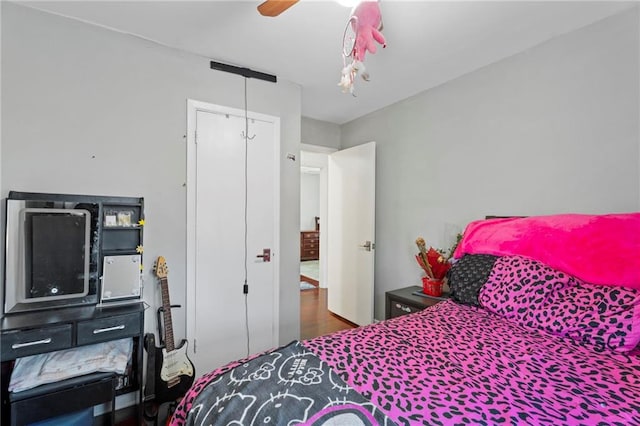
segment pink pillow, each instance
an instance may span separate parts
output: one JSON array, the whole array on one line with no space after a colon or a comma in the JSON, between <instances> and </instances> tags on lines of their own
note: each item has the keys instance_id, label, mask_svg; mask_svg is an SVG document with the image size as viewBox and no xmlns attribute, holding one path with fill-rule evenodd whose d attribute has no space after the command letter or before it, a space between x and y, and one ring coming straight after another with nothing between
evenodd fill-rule
<instances>
[{"instance_id":1,"label":"pink pillow","mask_svg":"<svg viewBox=\"0 0 640 426\"><path fill-rule=\"evenodd\" d=\"M465 230L463 239L458 246L454 256L459 259L463 254L489 254L497 256L519 255L534 259L589 283L627 287L640 290L640 213L624 213L601 215L566 214L520 218L483 220L470 223Z\"/></svg>"},{"instance_id":2,"label":"pink pillow","mask_svg":"<svg viewBox=\"0 0 640 426\"><path fill-rule=\"evenodd\" d=\"M528 327L536 328L557 336L568 337L594 346L599 351L607 349L619 352L627 352L635 348L640 341L640 291L623 287L596 285L587 283L532 259L520 256L504 256L497 260L486 283L480 291L479 298L480 304L486 309Z\"/></svg>"}]
</instances>

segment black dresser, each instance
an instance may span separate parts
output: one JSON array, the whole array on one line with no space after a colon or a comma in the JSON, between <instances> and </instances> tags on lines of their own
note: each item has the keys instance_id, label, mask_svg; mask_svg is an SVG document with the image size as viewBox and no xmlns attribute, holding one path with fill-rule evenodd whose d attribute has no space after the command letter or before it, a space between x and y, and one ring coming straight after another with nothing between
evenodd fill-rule
<instances>
[{"instance_id":1,"label":"black dresser","mask_svg":"<svg viewBox=\"0 0 640 426\"><path fill-rule=\"evenodd\" d=\"M104 307L97 306L73 307L8 315L1 319L1 381L2 413L1 424L14 426L23 425L71 413L100 404L111 404L110 423L114 424L115 399L117 395L138 391L137 402L138 425L142 420L141 392L142 382L144 319L144 307L141 301L124 305ZM14 362L17 358L103 342L122 339L133 338L133 351L130 366L124 376L113 373L93 373L11 394L8 389Z\"/></svg>"}]
</instances>

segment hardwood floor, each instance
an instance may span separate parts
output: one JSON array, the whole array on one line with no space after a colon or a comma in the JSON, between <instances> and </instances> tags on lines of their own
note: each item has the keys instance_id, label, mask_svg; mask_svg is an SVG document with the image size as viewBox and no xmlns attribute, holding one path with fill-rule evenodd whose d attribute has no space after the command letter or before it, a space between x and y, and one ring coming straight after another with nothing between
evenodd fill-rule
<instances>
[{"instance_id":1,"label":"hardwood floor","mask_svg":"<svg viewBox=\"0 0 640 426\"><path fill-rule=\"evenodd\" d=\"M300 308L301 318L301 324L300 339L304 340L341 330L358 327L356 325L335 315L328 311L327 306L327 289L323 288L318 288L300 291L300 296L301 304Z\"/></svg>"}]
</instances>

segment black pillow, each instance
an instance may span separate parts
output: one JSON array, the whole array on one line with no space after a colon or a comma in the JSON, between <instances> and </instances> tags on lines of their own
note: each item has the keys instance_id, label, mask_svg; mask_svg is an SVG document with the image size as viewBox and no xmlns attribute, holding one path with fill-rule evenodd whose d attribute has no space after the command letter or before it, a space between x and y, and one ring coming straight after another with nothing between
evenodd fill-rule
<instances>
[{"instance_id":1,"label":"black pillow","mask_svg":"<svg viewBox=\"0 0 640 426\"><path fill-rule=\"evenodd\" d=\"M487 281L490 273L498 257L498 256L483 254L465 254L461 259L454 264L447 274L451 296L453 300L462 304L480 307L478 299L480 289Z\"/></svg>"}]
</instances>

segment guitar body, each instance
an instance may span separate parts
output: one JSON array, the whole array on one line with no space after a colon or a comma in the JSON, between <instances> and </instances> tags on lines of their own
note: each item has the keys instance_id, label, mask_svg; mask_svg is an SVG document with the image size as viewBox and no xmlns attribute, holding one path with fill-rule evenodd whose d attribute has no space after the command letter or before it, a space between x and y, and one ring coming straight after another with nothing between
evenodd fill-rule
<instances>
[{"instance_id":1,"label":"guitar body","mask_svg":"<svg viewBox=\"0 0 640 426\"><path fill-rule=\"evenodd\" d=\"M182 398L193 383L195 378L195 370L193 365L187 356L187 340L183 340L175 350L168 352L165 347L155 347L155 403L161 404L165 402L172 402Z\"/></svg>"}]
</instances>

